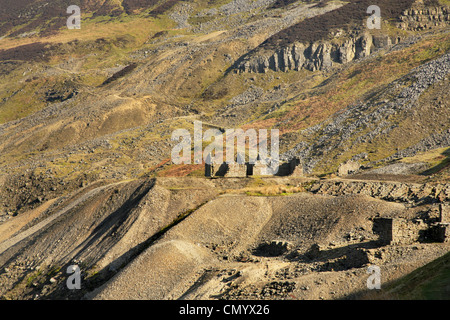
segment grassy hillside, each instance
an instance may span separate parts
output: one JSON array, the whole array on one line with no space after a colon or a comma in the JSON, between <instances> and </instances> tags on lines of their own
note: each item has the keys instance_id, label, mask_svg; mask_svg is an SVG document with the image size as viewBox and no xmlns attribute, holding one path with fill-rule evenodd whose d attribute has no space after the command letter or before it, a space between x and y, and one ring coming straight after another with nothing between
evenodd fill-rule
<instances>
[{"instance_id":1,"label":"grassy hillside","mask_svg":"<svg viewBox=\"0 0 450 320\"><path fill-rule=\"evenodd\" d=\"M380 299L413 300L450 300L450 253L448 253L443 256L433 261L403 277L387 285L383 289L383 293L369 297L371 298Z\"/></svg>"},{"instance_id":2,"label":"grassy hillside","mask_svg":"<svg viewBox=\"0 0 450 320\"><path fill-rule=\"evenodd\" d=\"M414 69L447 53L450 47L448 32L437 30L423 32L417 38L412 34L405 34L406 41L393 50L386 48L366 58L335 69L312 72L307 70L258 74L234 73L231 68L238 59L265 41L274 30L307 17L310 3L301 1L277 8L260 6L255 9L233 8L228 0L212 1L198 0L193 2L131 1L106 1L93 4L83 17L81 30L68 30L62 25L54 32L23 35L14 34L11 28L0 42L0 171L12 179L14 186L26 185L22 173L52 185L65 184L73 188L86 181L101 179L124 179L146 176L202 176L202 169L198 166L175 166L170 163L171 133L178 128L192 129L193 120L200 120L212 127L225 128L277 128L282 132L280 150L284 152L303 142L313 144L322 138L322 131L314 131L315 126L327 124L347 108L360 102L381 103L415 82L413 78L396 82ZM319 160L313 174L331 174L341 162L364 152L368 153L365 163L382 159L395 153L397 149L411 146L433 133L448 127L448 111L445 107L448 83L429 88L421 99L417 113L428 114L427 118L411 113L388 118L398 128L370 142L357 140L371 130L367 127L350 139L345 139L339 134L329 137L328 142L346 140L341 145L329 147L319 144L315 151ZM437 163L433 176L446 180L448 166ZM341 129L358 121L363 112L350 117ZM16 188L10 188L9 194L14 198L14 207L20 202L14 196ZM18 1L17 12L28 8L27 4ZM168 7L156 15L154 10L162 5ZM52 197L67 190L61 189L45 196ZM263 2L249 1L249 8ZM385 91L392 86L400 86L396 91ZM35 196L38 191L25 189ZM313 11L321 17L324 11ZM181 21L193 24L187 28ZM15 25L14 30L19 32L21 26Z\"/></svg>"}]
</instances>

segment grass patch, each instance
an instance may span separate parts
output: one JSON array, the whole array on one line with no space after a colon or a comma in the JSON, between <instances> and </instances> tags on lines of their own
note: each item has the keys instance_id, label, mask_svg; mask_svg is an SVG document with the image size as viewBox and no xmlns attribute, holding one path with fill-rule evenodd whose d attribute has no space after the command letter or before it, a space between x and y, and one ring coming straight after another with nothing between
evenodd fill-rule
<instances>
[{"instance_id":1,"label":"grass patch","mask_svg":"<svg viewBox=\"0 0 450 320\"><path fill-rule=\"evenodd\" d=\"M278 185L265 185L267 186L254 187L250 186L237 191L239 193L244 193L250 196L282 196L289 195L301 192L305 192L305 188L301 186Z\"/></svg>"},{"instance_id":2,"label":"grass patch","mask_svg":"<svg viewBox=\"0 0 450 320\"><path fill-rule=\"evenodd\" d=\"M33 284L38 278L42 273L43 272L39 270L34 272L28 277L27 278L25 283L27 287L31 287Z\"/></svg>"},{"instance_id":3,"label":"grass patch","mask_svg":"<svg viewBox=\"0 0 450 320\"><path fill-rule=\"evenodd\" d=\"M412 157L402 158L404 159L399 160L404 163L412 163L423 162L429 164L430 169L426 170L421 174L428 175L432 175L438 173L444 169L450 166L450 148L440 148L438 149L432 150L425 152L420 153Z\"/></svg>"},{"instance_id":4,"label":"grass patch","mask_svg":"<svg viewBox=\"0 0 450 320\"><path fill-rule=\"evenodd\" d=\"M450 299L450 253L447 254L431 262L400 279L388 285L381 294L382 298L387 298L411 300L446 300Z\"/></svg>"}]
</instances>

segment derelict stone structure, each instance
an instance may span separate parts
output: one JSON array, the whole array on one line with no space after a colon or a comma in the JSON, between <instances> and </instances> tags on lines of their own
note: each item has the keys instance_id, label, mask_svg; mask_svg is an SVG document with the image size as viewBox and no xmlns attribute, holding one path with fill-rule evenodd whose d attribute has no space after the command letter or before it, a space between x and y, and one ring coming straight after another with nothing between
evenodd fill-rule
<instances>
[{"instance_id":1,"label":"derelict stone structure","mask_svg":"<svg viewBox=\"0 0 450 320\"><path fill-rule=\"evenodd\" d=\"M228 164L228 169L224 176L227 177L235 177L233 178L247 177L247 165L245 164L240 164L235 162L233 163Z\"/></svg>"},{"instance_id":2,"label":"derelict stone structure","mask_svg":"<svg viewBox=\"0 0 450 320\"><path fill-rule=\"evenodd\" d=\"M338 176L344 176L356 173L360 168L361 167L359 163L355 161L351 160L341 164L338 168L338 173L337 171Z\"/></svg>"},{"instance_id":3,"label":"derelict stone structure","mask_svg":"<svg viewBox=\"0 0 450 320\"><path fill-rule=\"evenodd\" d=\"M301 162L297 157L286 162L280 164L269 159L266 161L257 160L254 164L234 162L232 163L212 164L205 163L205 177L229 177L240 178L250 176L284 176L303 177L303 167ZM276 167L278 165L278 171L274 174L272 173Z\"/></svg>"},{"instance_id":4,"label":"derelict stone structure","mask_svg":"<svg viewBox=\"0 0 450 320\"><path fill-rule=\"evenodd\" d=\"M206 163L205 166L205 176L208 177L224 176L226 173L228 169L228 167L225 163L221 164L216 164L212 163L210 164Z\"/></svg>"},{"instance_id":5,"label":"derelict stone structure","mask_svg":"<svg viewBox=\"0 0 450 320\"><path fill-rule=\"evenodd\" d=\"M424 239L425 233L429 226L420 220L414 220L412 221L400 218L379 218L374 220L374 231L379 234L379 239L381 243L386 245L411 244L415 242L419 242L420 240Z\"/></svg>"},{"instance_id":6,"label":"derelict stone structure","mask_svg":"<svg viewBox=\"0 0 450 320\"><path fill-rule=\"evenodd\" d=\"M450 207L448 204L442 203L439 206L439 222L434 223L432 226L432 235L434 239L438 242L446 242L450 241Z\"/></svg>"},{"instance_id":7,"label":"derelict stone structure","mask_svg":"<svg viewBox=\"0 0 450 320\"><path fill-rule=\"evenodd\" d=\"M374 218L373 231L378 234L380 243L387 245L411 244L415 242L431 241L434 242L446 242L450 241L450 222L447 220L448 218L447 214L448 206L444 204L440 204L440 217L438 222L426 223L420 219L409 220L401 218Z\"/></svg>"}]
</instances>

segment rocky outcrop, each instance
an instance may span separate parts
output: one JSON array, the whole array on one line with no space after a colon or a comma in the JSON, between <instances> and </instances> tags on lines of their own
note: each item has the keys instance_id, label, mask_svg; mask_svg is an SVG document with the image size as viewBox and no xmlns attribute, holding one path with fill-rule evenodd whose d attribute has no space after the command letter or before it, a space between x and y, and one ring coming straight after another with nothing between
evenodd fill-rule
<instances>
[{"instance_id":1,"label":"rocky outcrop","mask_svg":"<svg viewBox=\"0 0 450 320\"><path fill-rule=\"evenodd\" d=\"M431 8L421 7L411 8L404 11L400 18L401 22L397 23L397 27L403 29L403 30L418 31L430 29L437 27L445 27L450 25L450 8L443 6L441 7L435 7Z\"/></svg>"},{"instance_id":2,"label":"rocky outcrop","mask_svg":"<svg viewBox=\"0 0 450 320\"><path fill-rule=\"evenodd\" d=\"M446 54L415 69L410 73L393 82L379 93L379 96L390 97L394 98L381 100L377 99L361 103L350 105L344 110L332 116L329 120L307 129L302 132L306 137L316 137L311 144L303 141L279 157L284 160L296 157L300 158L304 163L304 169L306 173L311 173L326 154L335 150L349 151L352 146L349 141L354 144L365 143L371 143L377 139L388 136L398 125L394 120L389 120L389 115L400 114L407 116L412 112L421 112L421 105L418 100L430 87L445 80L450 72L450 54ZM448 146L449 128L444 126L442 130L429 136L424 136L422 141L413 143L411 148L405 149L405 151L392 152L393 156L386 159L396 159L406 156L411 156L419 152Z\"/></svg>"},{"instance_id":3,"label":"rocky outcrop","mask_svg":"<svg viewBox=\"0 0 450 320\"><path fill-rule=\"evenodd\" d=\"M284 71L293 70L298 71L302 69L313 71L325 69L331 67L336 64L343 64L368 56L377 49L391 45L394 41L387 36L374 36L368 33L363 34L351 37L340 42L322 41L307 44L296 42L289 46L279 49L274 52L260 52L246 57L237 67L238 72L245 72L264 73L269 70L278 71Z\"/></svg>"},{"instance_id":4,"label":"rocky outcrop","mask_svg":"<svg viewBox=\"0 0 450 320\"><path fill-rule=\"evenodd\" d=\"M385 48L400 41L400 38L391 38L387 35L377 36L361 31L341 36L342 30L337 30L332 33L335 38L334 40L324 40L312 42L295 42L277 49L267 50L259 48L240 61L236 68L238 72L245 72L264 73L269 70L278 71L299 70L304 69L313 71L326 69L337 64L344 64L368 56L373 52L381 48ZM396 25L399 29L413 31L418 31L441 27L449 26L450 22L450 11L449 7L428 7L415 5L415 7L405 10L400 16Z\"/></svg>"}]
</instances>

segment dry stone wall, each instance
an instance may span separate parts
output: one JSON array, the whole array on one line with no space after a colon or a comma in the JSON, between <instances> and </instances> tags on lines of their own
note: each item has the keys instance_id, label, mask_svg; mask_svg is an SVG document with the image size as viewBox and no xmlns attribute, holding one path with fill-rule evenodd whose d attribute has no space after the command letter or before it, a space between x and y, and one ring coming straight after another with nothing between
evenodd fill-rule
<instances>
[{"instance_id":1,"label":"dry stone wall","mask_svg":"<svg viewBox=\"0 0 450 320\"><path fill-rule=\"evenodd\" d=\"M393 245L410 244L421 241L425 236L426 231L429 229L429 226L421 220L408 220L400 218L379 218L374 220L374 227L380 235L380 242L384 244Z\"/></svg>"}]
</instances>

